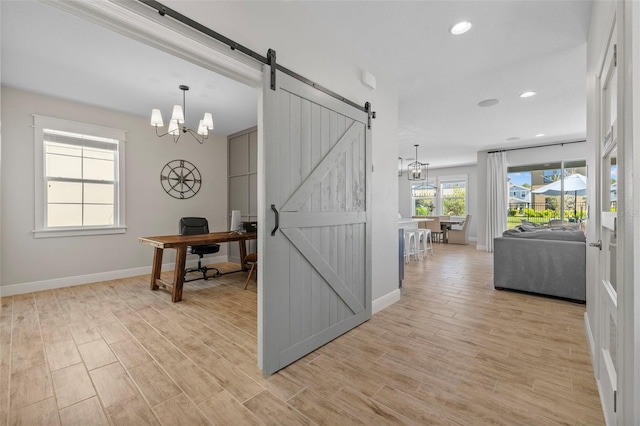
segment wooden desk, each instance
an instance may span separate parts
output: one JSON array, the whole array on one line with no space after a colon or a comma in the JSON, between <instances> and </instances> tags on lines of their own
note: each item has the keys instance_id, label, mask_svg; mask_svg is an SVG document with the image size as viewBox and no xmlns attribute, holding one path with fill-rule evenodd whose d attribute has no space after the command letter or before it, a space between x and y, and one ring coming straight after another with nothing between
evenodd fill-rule
<instances>
[{"instance_id":1,"label":"wooden desk","mask_svg":"<svg viewBox=\"0 0 640 426\"><path fill-rule=\"evenodd\" d=\"M465 219L455 219L445 220L441 219L440 222L441 227L443 234L443 243L448 243L448 230L452 228L450 227L455 224L455 225L459 225L464 223Z\"/></svg>"},{"instance_id":2,"label":"wooden desk","mask_svg":"<svg viewBox=\"0 0 640 426\"><path fill-rule=\"evenodd\" d=\"M257 233L249 233L239 234L227 232L217 232L208 234L194 235L178 235L147 237L143 237L139 238L139 242L154 247L153 263L150 284L151 290L157 290L160 285L172 290L172 300L174 303L181 300L184 280L184 272L186 260L187 246L194 246L237 241L239 242L241 263L243 262L246 255L246 241L256 239ZM173 282L170 283L160 279L162 264L163 251L168 248L176 249L176 257ZM245 270L244 263L241 270Z\"/></svg>"}]
</instances>

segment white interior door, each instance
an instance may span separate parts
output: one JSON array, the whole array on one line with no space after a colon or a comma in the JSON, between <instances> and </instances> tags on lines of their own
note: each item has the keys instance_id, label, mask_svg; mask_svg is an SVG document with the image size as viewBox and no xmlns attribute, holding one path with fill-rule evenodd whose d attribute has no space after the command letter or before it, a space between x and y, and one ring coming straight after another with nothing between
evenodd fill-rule
<instances>
[{"instance_id":1,"label":"white interior door","mask_svg":"<svg viewBox=\"0 0 640 426\"><path fill-rule=\"evenodd\" d=\"M270 68L266 67L263 94L263 132L264 198L259 199L259 208L263 215L265 226L261 234L259 301L259 362L265 374L271 374L369 319L371 315L371 257L369 193L369 176L371 171L370 132L367 126L367 114L280 72L276 76L276 90L270 89Z\"/></svg>"},{"instance_id":2,"label":"white interior door","mask_svg":"<svg viewBox=\"0 0 640 426\"><path fill-rule=\"evenodd\" d=\"M597 282L598 314L597 362L599 370L598 375L602 403L607 424L616 424L616 420L619 364L620 360L618 323L619 315L618 302L617 257L617 178L618 174L617 143L617 84L615 27L612 32L613 36L608 46L600 79L600 119L601 123L600 156L600 187L598 215L600 252L598 259L599 278Z\"/></svg>"}]
</instances>

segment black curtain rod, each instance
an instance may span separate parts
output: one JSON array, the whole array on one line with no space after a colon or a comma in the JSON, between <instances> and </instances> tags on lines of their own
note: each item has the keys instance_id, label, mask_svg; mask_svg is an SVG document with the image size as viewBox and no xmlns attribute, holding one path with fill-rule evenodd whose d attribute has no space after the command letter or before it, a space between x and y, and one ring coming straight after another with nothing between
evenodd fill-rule
<instances>
[{"instance_id":1,"label":"black curtain rod","mask_svg":"<svg viewBox=\"0 0 640 426\"><path fill-rule=\"evenodd\" d=\"M529 149L547 147L560 145L560 146L578 143L583 143L587 141L585 140L579 140L577 141L561 142L549 144L540 145L523 147L499 150L487 151L488 154L500 152L505 152L518 150Z\"/></svg>"},{"instance_id":2,"label":"black curtain rod","mask_svg":"<svg viewBox=\"0 0 640 426\"><path fill-rule=\"evenodd\" d=\"M155 0L138 0L142 3L158 11L161 16L168 16L210 37L228 46L233 50L236 50L264 64L273 65L269 57L263 56L252 50L205 26L170 8ZM375 118L375 112L370 112L370 104L367 102L365 106L361 106L350 100L341 96L334 92L276 63L275 67L282 72L286 74L351 106L361 111L368 113L370 118Z\"/></svg>"}]
</instances>

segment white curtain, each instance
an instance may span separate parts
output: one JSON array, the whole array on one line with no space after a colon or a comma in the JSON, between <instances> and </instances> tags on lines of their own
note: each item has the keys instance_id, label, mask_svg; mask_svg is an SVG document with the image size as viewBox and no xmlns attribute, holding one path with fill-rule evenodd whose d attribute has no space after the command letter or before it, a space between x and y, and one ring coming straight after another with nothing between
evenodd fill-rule
<instances>
[{"instance_id":1,"label":"white curtain","mask_svg":"<svg viewBox=\"0 0 640 426\"><path fill-rule=\"evenodd\" d=\"M494 237L501 236L506 229L508 206L508 190L507 169L506 152L488 153L487 168L487 203L486 226L486 237L485 246L487 252L493 252L493 241Z\"/></svg>"}]
</instances>

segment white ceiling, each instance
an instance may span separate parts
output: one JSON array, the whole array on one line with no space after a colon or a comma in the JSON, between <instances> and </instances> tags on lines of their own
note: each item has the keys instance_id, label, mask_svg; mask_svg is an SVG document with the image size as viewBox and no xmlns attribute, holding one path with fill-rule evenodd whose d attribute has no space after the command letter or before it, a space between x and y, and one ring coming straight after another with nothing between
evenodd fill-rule
<instances>
[{"instance_id":1,"label":"white ceiling","mask_svg":"<svg viewBox=\"0 0 640 426\"><path fill-rule=\"evenodd\" d=\"M476 163L476 151L582 139L586 133L586 42L592 2L579 0L565 1L459 1L444 1L364 1L306 2L310 15L367 56L400 82L399 155L409 162L415 155L413 144L420 144L419 160L437 167ZM2 1L2 80L3 84L146 116L152 108L161 108L167 122L171 105L182 102L178 84L192 86L187 95L187 117L196 120L205 110L213 113L217 133L229 134L256 124L256 91L255 90L40 3ZM447 30L460 19L473 22L472 31L460 36L452 36ZM500 99L500 104L481 109L476 103L489 98ZM528 90L538 91L535 97L522 99L517 95ZM521 138L515 142L506 142L511 137ZM547 136L534 138L540 132Z\"/></svg>"},{"instance_id":2,"label":"white ceiling","mask_svg":"<svg viewBox=\"0 0 640 426\"><path fill-rule=\"evenodd\" d=\"M330 24L332 31L343 37L400 81L399 155L405 159L415 157L414 144L419 144L419 160L435 166L476 163L476 151L580 139L586 137L586 45L591 9L591 1L460 1L366 2L366 8L359 2L310 2L306 4L318 20ZM452 36L448 30L463 19L472 22L473 27L467 34ZM478 102L491 98L499 99L500 103L492 107L477 107ZM538 95L525 99L519 98L519 94L529 90L537 91ZM506 142L510 137L520 137L518 142ZM547 136L535 138L541 132Z\"/></svg>"}]
</instances>

